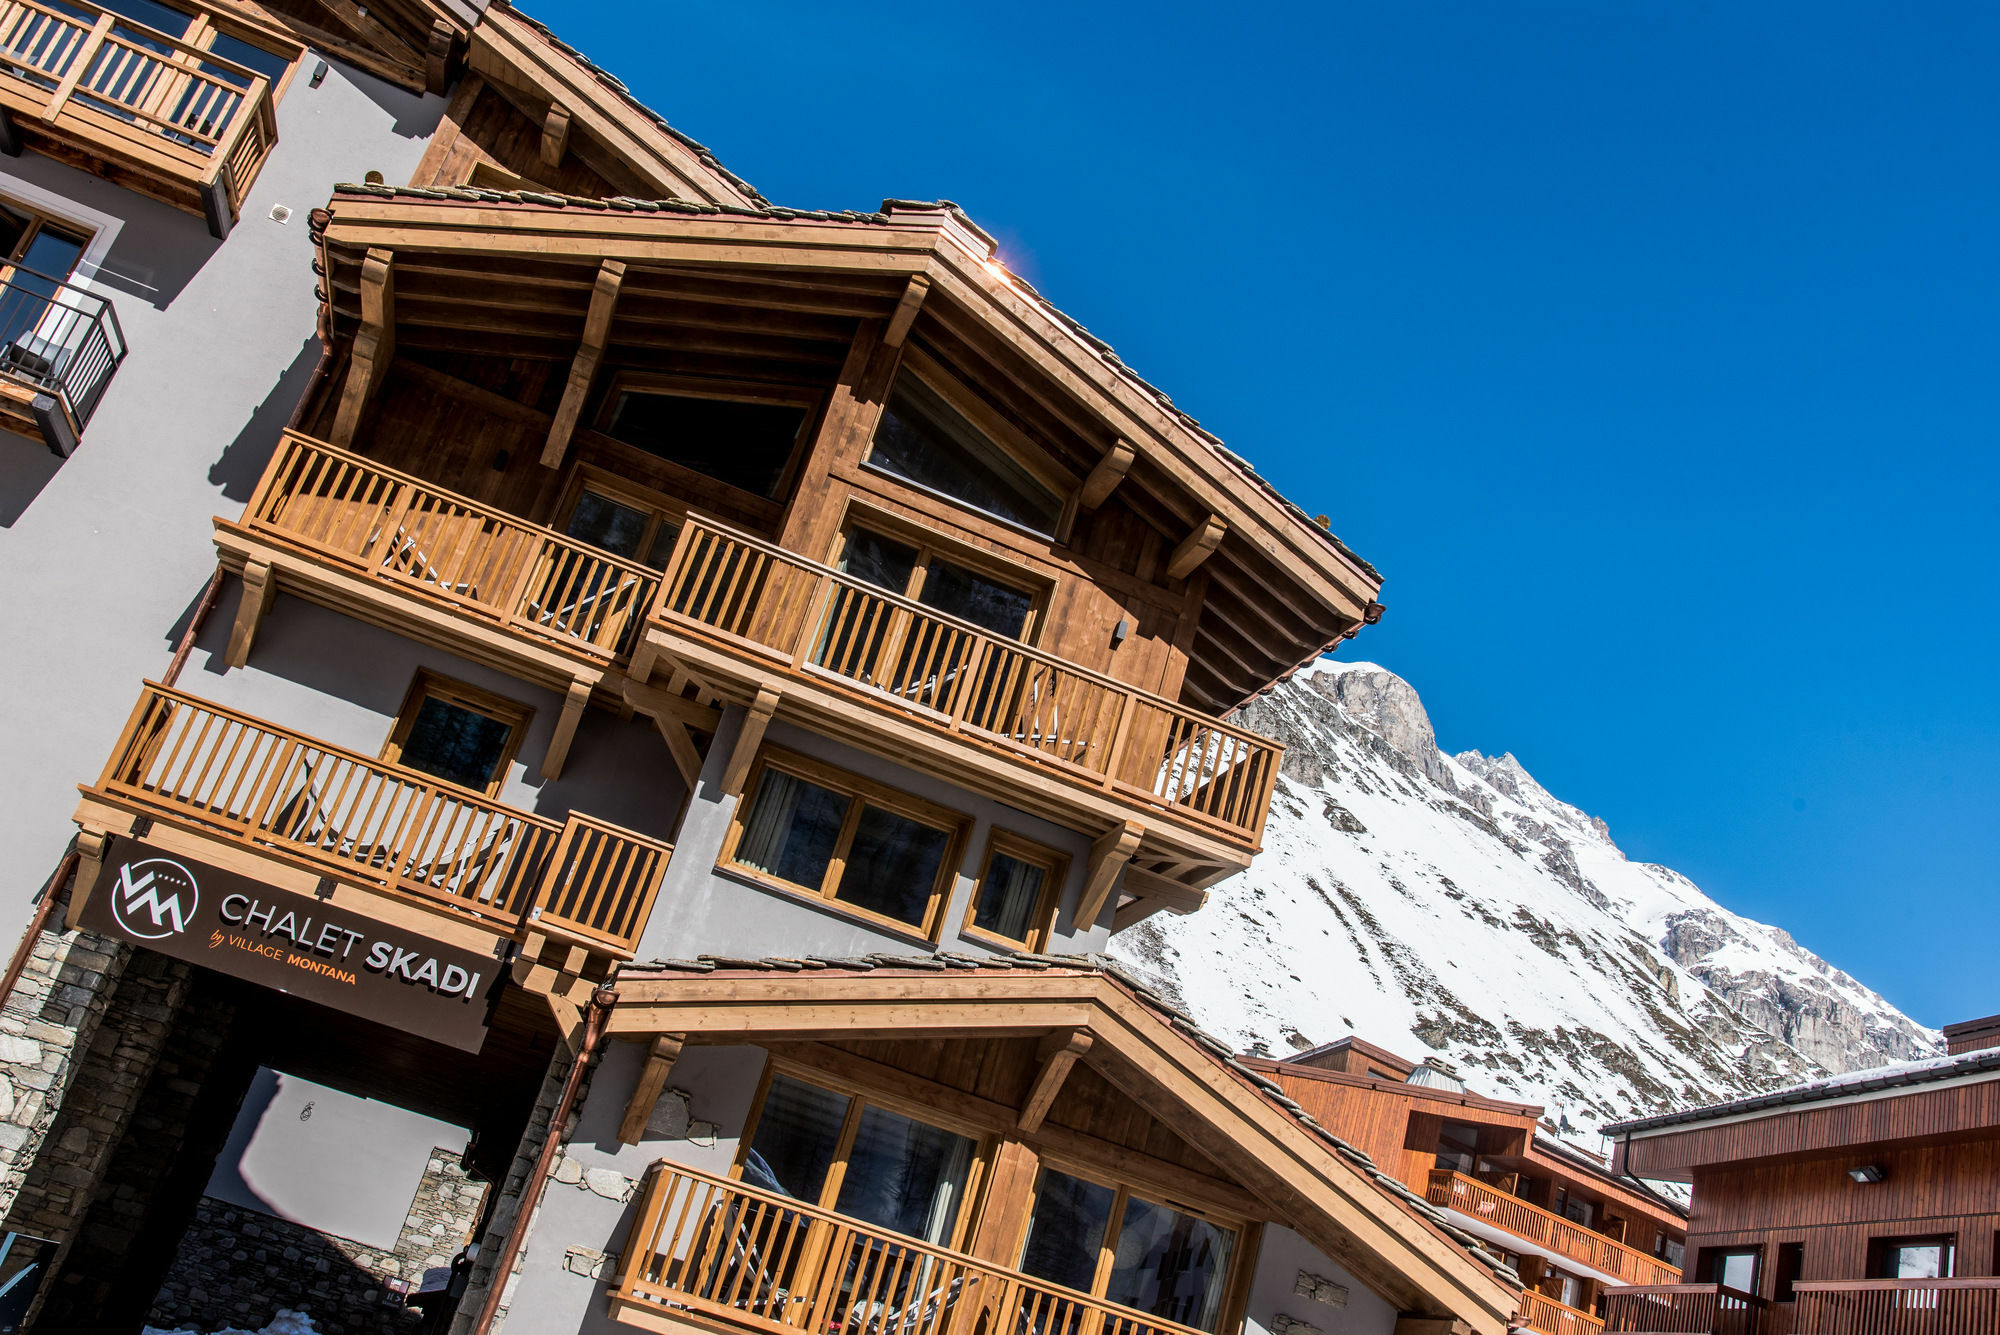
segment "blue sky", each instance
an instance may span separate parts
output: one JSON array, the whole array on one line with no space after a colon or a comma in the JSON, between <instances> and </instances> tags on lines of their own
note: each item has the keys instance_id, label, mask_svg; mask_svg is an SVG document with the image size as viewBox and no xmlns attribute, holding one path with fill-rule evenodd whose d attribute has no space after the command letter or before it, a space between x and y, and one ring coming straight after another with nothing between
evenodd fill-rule
<instances>
[{"instance_id":1,"label":"blue sky","mask_svg":"<svg viewBox=\"0 0 2000 1335\"><path fill-rule=\"evenodd\" d=\"M953 198L1002 240L1004 258L1385 571L1388 617L1341 652L1385 663L1419 687L1447 749L1512 750L1553 792L1605 818L1629 855L1676 866L1733 909L1774 922L1932 1025L2000 1011L1990 946L1996 887L2000 486L1999 80L2000 7L1980 6L1403 3L1383 5L596 5L533 9L779 203L872 209L882 197Z\"/></svg>"}]
</instances>

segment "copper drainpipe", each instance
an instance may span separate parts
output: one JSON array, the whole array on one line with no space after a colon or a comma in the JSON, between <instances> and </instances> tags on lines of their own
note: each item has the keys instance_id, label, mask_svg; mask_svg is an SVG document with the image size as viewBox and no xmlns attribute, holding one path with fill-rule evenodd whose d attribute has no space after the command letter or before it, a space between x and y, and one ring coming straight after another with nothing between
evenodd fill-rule
<instances>
[{"instance_id":1,"label":"copper drainpipe","mask_svg":"<svg viewBox=\"0 0 2000 1335\"><path fill-rule=\"evenodd\" d=\"M594 992L587 1017L582 1045L567 1076L560 1099L550 1119L548 1132L536 1163L522 1191L519 1209L505 1244L491 1272L488 1291L479 1316L472 1326L469 1335L488 1335L504 1295L507 1283L526 1238L527 1229L562 1141L563 1128L618 993L606 985Z\"/></svg>"}]
</instances>

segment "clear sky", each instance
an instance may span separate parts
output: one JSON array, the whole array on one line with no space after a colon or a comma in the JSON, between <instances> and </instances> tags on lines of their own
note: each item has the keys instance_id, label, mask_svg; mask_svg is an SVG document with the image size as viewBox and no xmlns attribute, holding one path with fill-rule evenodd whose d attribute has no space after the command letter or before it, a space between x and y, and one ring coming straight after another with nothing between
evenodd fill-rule
<instances>
[{"instance_id":1,"label":"clear sky","mask_svg":"<svg viewBox=\"0 0 2000 1335\"><path fill-rule=\"evenodd\" d=\"M1931 1025L2000 1011L1993 946L2000 825L2000 576L2000 402L2000 148L2000 6L1712 3L1066 4L524 4L778 203L872 209L882 197L953 198L1002 240L1005 259L1386 572L1387 618L1340 652L1386 664L1420 689L1446 749L1510 750L1556 794L1604 818L1630 856L1674 865L1731 908L1775 923Z\"/></svg>"}]
</instances>

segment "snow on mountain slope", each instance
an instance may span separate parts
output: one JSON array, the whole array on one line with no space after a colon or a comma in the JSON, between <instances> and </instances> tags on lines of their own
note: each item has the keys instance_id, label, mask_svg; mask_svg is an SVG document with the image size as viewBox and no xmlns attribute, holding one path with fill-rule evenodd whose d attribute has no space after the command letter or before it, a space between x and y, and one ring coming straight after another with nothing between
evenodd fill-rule
<instances>
[{"instance_id":1,"label":"snow on mountain slope","mask_svg":"<svg viewBox=\"0 0 2000 1335\"><path fill-rule=\"evenodd\" d=\"M1940 1034L1916 1024L1871 990L1799 946L1785 931L1731 914L1670 868L1627 861L1602 822L1548 794L1511 755L1442 754L1415 690L1379 666L1324 660L1244 710L1240 721L1288 745L1262 855L1248 872L1220 885L1203 911L1180 919L1159 914L1113 939L1111 952L1173 994L1213 1032L1276 1056L1352 1033L1413 1058L1443 1055L1477 1092L1541 1104L1577 1128L1942 1051Z\"/></svg>"}]
</instances>

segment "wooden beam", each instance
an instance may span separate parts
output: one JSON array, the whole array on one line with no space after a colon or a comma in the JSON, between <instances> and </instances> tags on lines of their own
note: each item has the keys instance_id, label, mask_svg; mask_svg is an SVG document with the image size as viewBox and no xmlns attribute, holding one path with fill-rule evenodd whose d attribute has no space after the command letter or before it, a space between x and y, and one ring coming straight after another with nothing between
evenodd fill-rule
<instances>
[{"instance_id":1,"label":"wooden beam","mask_svg":"<svg viewBox=\"0 0 2000 1335\"><path fill-rule=\"evenodd\" d=\"M1168 561L1166 573L1169 578L1184 578L1193 573L1217 548L1228 530L1226 522L1218 515L1211 514L1201 526L1189 533L1174 550Z\"/></svg>"},{"instance_id":2,"label":"wooden beam","mask_svg":"<svg viewBox=\"0 0 2000 1335\"><path fill-rule=\"evenodd\" d=\"M103 864L112 848L113 837L108 831L85 827L78 830L77 841L79 860L74 879L74 886L66 909L65 924L69 930L76 930L82 912L102 873ZM49 894L61 891L59 886L50 888Z\"/></svg>"},{"instance_id":3,"label":"wooden beam","mask_svg":"<svg viewBox=\"0 0 2000 1335\"><path fill-rule=\"evenodd\" d=\"M344 388L329 443L341 448L351 448L364 410L384 377L395 352L393 251L370 247L363 260L360 272L360 293L361 323L353 342Z\"/></svg>"},{"instance_id":4,"label":"wooden beam","mask_svg":"<svg viewBox=\"0 0 2000 1335\"><path fill-rule=\"evenodd\" d=\"M625 1145L637 1144L642 1137L684 1044L685 1035L664 1034L653 1037L647 1059L625 1110L618 1132L619 1141Z\"/></svg>"},{"instance_id":5,"label":"wooden beam","mask_svg":"<svg viewBox=\"0 0 2000 1335\"><path fill-rule=\"evenodd\" d=\"M581 1051L584 1020L581 1009L566 997L552 992L537 992L547 1004L555 1019L562 1042L572 1058L576 1057Z\"/></svg>"},{"instance_id":6,"label":"wooden beam","mask_svg":"<svg viewBox=\"0 0 2000 1335\"><path fill-rule=\"evenodd\" d=\"M427 40L425 75L426 92L441 95L447 91L456 62L457 29L445 18L435 18Z\"/></svg>"},{"instance_id":7,"label":"wooden beam","mask_svg":"<svg viewBox=\"0 0 2000 1335\"><path fill-rule=\"evenodd\" d=\"M573 679L567 690L563 707L546 750L540 772L543 778L553 780L559 778L574 736L589 702L596 679L579 677Z\"/></svg>"},{"instance_id":8,"label":"wooden beam","mask_svg":"<svg viewBox=\"0 0 2000 1335\"><path fill-rule=\"evenodd\" d=\"M270 564L259 561L249 561L243 567L241 594L224 653L224 661L228 667L236 668L244 666L263 618L269 611L275 600L277 585Z\"/></svg>"},{"instance_id":9,"label":"wooden beam","mask_svg":"<svg viewBox=\"0 0 2000 1335\"><path fill-rule=\"evenodd\" d=\"M1090 1050L1094 1039L1086 1030L1072 1030L1066 1033L1053 1034L1043 1041L1040 1052L1041 1063L1033 1084L1022 1106L1015 1129L1022 1135L1031 1135L1040 1129L1042 1123L1075 1063Z\"/></svg>"},{"instance_id":10,"label":"wooden beam","mask_svg":"<svg viewBox=\"0 0 2000 1335\"><path fill-rule=\"evenodd\" d=\"M930 290L930 279L924 274L914 274L909 279L904 292L891 316L882 340L884 346L896 348L903 344Z\"/></svg>"},{"instance_id":11,"label":"wooden beam","mask_svg":"<svg viewBox=\"0 0 2000 1335\"><path fill-rule=\"evenodd\" d=\"M686 726L671 714L662 713L653 715L656 728L669 749L670 755L691 796L699 785L703 759Z\"/></svg>"},{"instance_id":12,"label":"wooden beam","mask_svg":"<svg viewBox=\"0 0 2000 1335\"><path fill-rule=\"evenodd\" d=\"M1145 827L1138 822L1127 821L1097 838L1088 855L1086 882L1075 920L1075 930L1086 931L1095 926L1120 872L1130 860L1144 838Z\"/></svg>"},{"instance_id":13,"label":"wooden beam","mask_svg":"<svg viewBox=\"0 0 2000 1335\"><path fill-rule=\"evenodd\" d=\"M552 103L543 120L539 150L540 162L551 170L559 168L567 150L571 124L571 112L560 103Z\"/></svg>"},{"instance_id":14,"label":"wooden beam","mask_svg":"<svg viewBox=\"0 0 2000 1335\"><path fill-rule=\"evenodd\" d=\"M1086 477L1079 496L1079 503L1084 509L1094 510L1101 506L1124 478L1136 456L1136 450L1129 442L1120 439L1115 441Z\"/></svg>"},{"instance_id":15,"label":"wooden beam","mask_svg":"<svg viewBox=\"0 0 2000 1335\"><path fill-rule=\"evenodd\" d=\"M560 466L592 385L606 343L626 272L626 265L613 259L601 262L597 273L581 346L575 356L560 404L554 418L541 458L542 465L552 468Z\"/></svg>"},{"instance_id":16,"label":"wooden beam","mask_svg":"<svg viewBox=\"0 0 2000 1335\"><path fill-rule=\"evenodd\" d=\"M781 699L781 693L772 687L761 687L747 711L723 776L722 792L725 796L740 797L752 762L761 744L770 720Z\"/></svg>"},{"instance_id":17,"label":"wooden beam","mask_svg":"<svg viewBox=\"0 0 2000 1335\"><path fill-rule=\"evenodd\" d=\"M621 688L624 699L635 710L655 718L668 717L675 719L694 731L713 735L719 726L721 710L681 696L679 691L652 686L628 679Z\"/></svg>"},{"instance_id":18,"label":"wooden beam","mask_svg":"<svg viewBox=\"0 0 2000 1335\"><path fill-rule=\"evenodd\" d=\"M1207 891L1142 868L1129 868L1126 874L1122 889L1136 896L1157 901L1157 906L1177 914L1192 913L1202 908L1208 897Z\"/></svg>"}]
</instances>

